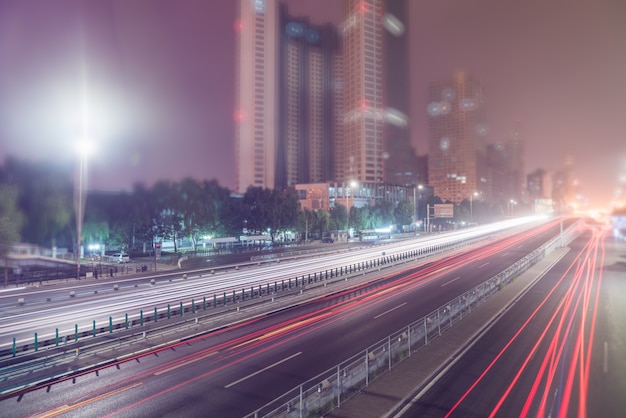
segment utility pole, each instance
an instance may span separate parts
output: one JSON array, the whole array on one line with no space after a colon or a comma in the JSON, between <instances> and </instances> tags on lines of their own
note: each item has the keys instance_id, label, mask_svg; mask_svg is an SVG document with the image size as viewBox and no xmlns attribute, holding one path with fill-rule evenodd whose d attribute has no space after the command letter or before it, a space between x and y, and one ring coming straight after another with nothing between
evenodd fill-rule
<instances>
[{"instance_id":1,"label":"utility pole","mask_svg":"<svg viewBox=\"0 0 626 418\"><path fill-rule=\"evenodd\" d=\"M418 219L417 216L418 216L416 202L416 186L414 186L413 191L413 197L414 209L413 222L417 224Z\"/></svg>"}]
</instances>

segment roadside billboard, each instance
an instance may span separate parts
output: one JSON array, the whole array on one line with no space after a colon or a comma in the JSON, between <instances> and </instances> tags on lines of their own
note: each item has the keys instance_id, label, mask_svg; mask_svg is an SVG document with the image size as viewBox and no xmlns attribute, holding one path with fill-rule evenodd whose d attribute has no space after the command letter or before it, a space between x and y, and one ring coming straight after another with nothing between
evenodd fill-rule
<instances>
[{"instance_id":1,"label":"roadside billboard","mask_svg":"<svg viewBox=\"0 0 626 418\"><path fill-rule=\"evenodd\" d=\"M535 199L534 204L534 212L537 213L552 213L554 210L553 200L548 198L544 198L542 199Z\"/></svg>"},{"instance_id":2,"label":"roadside billboard","mask_svg":"<svg viewBox=\"0 0 626 418\"><path fill-rule=\"evenodd\" d=\"M437 218L453 218L454 216L454 205L452 204L434 204L434 217Z\"/></svg>"}]
</instances>

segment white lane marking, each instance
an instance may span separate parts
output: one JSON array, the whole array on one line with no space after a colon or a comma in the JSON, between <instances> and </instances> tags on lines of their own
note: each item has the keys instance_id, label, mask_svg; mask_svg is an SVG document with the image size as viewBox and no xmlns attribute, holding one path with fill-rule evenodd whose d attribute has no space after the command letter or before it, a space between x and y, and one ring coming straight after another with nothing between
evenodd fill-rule
<instances>
[{"instance_id":1,"label":"white lane marking","mask_svg":"<svg viewBox=\"0 0 626 418\"><path fill-rule=\"evenodd\" d=\"M15 287L17 288L0 289L0 293L5 292L9 292L18 290L24 290L27 288L23 287Z\"/></svg>"},{"instance_id":2,"label":"white lane marking","mask_svg":"<svg viewBox=\"0 0 626 418\"><path fill-rule=\"evenodd\" d=\"M489 264L489 262L487 262L483 264L478 267L479 269Z\"/></svg>"},{"instance_id":3,"label":"white lane marking","mask_svg":"<svg viewBox=\"0 0 626 418\"><path fill-rule=\"evenodd\" d=\"M380 314L374 317L374 319L377 319L403 306L407 304L407 302L405 302Z\"/></svg>"},{"instance_id":4,"label":"white lane marking","mask_svg":"<svg viewBox=\"0 0 626 418\"><path fill-rule=\"evenodd\" d=\"M462 277L460 276L458 277L456 277L456 278L449 281L441 285L441 287L443 287L456 281L460 279Z\"/></svg>"},{"instance_id":5,"label":"white lane marking","mask_svg":"<svg viewBox=\"0 0 626 418\"><path fill-rule=\"evenodd\" d=\"M508 252L506 253L501 255L501 257L505 257L510 253Z\"/></svg>"},{"instance_id":6,"label":"white lane marking","mask_svg":"<svg viewBox=\"0 0 626 418\"><path fill-rule=\"evenodd\" d=\"M302 352L298 352L282 360L276 362L260 370L231 383L225 386L225 388L228 388L257 375L274 367L289 360L298 356L302 354Z\"/></svg>"}]
</instances>

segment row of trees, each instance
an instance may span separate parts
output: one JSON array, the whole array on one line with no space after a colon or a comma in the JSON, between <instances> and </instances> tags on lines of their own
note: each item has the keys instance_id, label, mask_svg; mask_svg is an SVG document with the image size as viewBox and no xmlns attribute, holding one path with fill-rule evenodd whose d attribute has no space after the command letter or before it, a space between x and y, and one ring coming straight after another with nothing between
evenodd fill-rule
<instances>
[{"instance_id":1,"label":"row of trees","mask_svg":"<svg viewBox=\"0 0 626 418\"><path fill-rule=\"evenodd\" d=\"M338 204L330 211L320 210L314 211L302 210L295 194L267 189L249 188L243 196L233 196L229 190L219 185L217 181L200 181L188 178L178 182L163 180L149 188L137 183L130 192L110 193L92 192L87 195L82 243L103 243L110 247L126 249L138 248L138 244L167 240L176 243L182 237L197 243L202 236L223 237L269 232L273 241L277 234L290 230L298 232L303 239L306 233L321 236L330 231L351 228L358 230L393 225L411 225L415 211L412 201L391 202L379 201L374 205L361 208L351 207L349 215L345 206ZM29 163L9 158L0 172L0 248L6 249L20 241L46 246L74 248L76 240L76 221L73 200L74 188L71 168ZM457 220L469 220L469 202L463 202L454 208ZM426 218L426 204L442 203L435 197L420 202L418 219ZM486 213L483 203L473 202L474 220Z\"/></svg>"},{"instance_id":2,"label":"row of trees","mask_svg":"<svg viewBox=\"0 0 626 418\"><path fill-rule=\"evenodd\" d=\"M232 197L229 190L220 186L216 181L201 181L187 178L179 182L160 181L150 188L136 184L132 192L115 194L93 193L89 195L85 212L84 237L87 241L106 242L110 245L128 248L133 248L138 242L173 241L175 246L180 238L187 238L196 243L204 236L220 237L241 235L245 229L253 234L269 230L272 235L296 226L298 217L299 203L296 196L267 189L251 188L241 197Z\"/></svg>"},{"instance_id":3,"label":"row of trees","mask_svg":"<svg viewBox=\"0 0 626 418\"><path fill-rule=\"evenodd\" d=\"M0 257L5 257L12 246L20 241L20 230L23 223L23 215L17 208L18 191L16 187L4 184L0 184Z\"/></svg>"},{"instance_id":4,"label":"row of trees","mask_svg":"<svg viewBox=\"0 0 626 418\"><path fill-rule=\"evenodd\" d=\"M412 223L413 206L411 202L402 202L395 206L389 202L382 202L372 207L352 208L349 217L345 206L337 205L332 211L318 210L314 211L302 210L297 196L293 193L250 187L243 196L233 196L228 189L222 187L215 181L200 181L187 178L179 182L159 181L151 189L137 184L132 192L112 195L90 193L85 211L84 238L88 241L107 242L111 245L133 248L137 242L174 241L175 249L179 238L188 238L195 244L204 236L220 237L239 236L243 234L257 235L268 232L273 242L276 235L290 231L299 233L302 238L307 234L322 236L329 231L347 229L349 219L351 228L368 229L384 225L396 224L403 225Z\"/></svg>"}]
</instances>

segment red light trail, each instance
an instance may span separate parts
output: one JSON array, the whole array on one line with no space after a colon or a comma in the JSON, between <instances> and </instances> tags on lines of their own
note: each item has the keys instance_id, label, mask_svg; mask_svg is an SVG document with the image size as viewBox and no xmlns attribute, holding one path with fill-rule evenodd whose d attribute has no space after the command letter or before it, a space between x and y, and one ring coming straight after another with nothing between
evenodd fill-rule
<instances>
[{"instance_id":1,"label":"red light trail","mask_svg":"<svg viewBox=\"0 0 626 418\"><path fill-rule=\"evenodd\" d=\"M563 285L567 283L567 289L538 337L532 343L527 355L518 368L510 382L488 415L493 418L500 413L505 402L513 396L526 396L519 417L538 416L554 416L563 417L575 415L581 417L586 417L590 366L605 252L604 245L605 230L592 229L592 234L588 241L557 282L546 295L535 309L479 376L446 414L446 418L451 416L477 387L514 344L522 344L520 336L532 323L536 326L539 312L547 306L547 301L558 294ZM524 378L528 381L529 366L534 360L541 358L541 365L532 380L532 386L526 395L521 394L520 381Z\"/></svg>"},{"instance_id":2,"label":"red light trail","mask_svg":"<svg viewBox=\"0 0 626 418\"><path fill-rule=\"evenodd\" d=\"M439 278L453 269L460 269L471 263L480 261L495 254L518 246L531 236L545 232L555 225L555 221L535 229L491 244L486 247L470 251L464 249L455 254L443 257L417 268L415 264L408 264L402 276L400 271L396 272L397 277L390 281L364 284L329 295L315 302L328 301L328 305L291 319L259 329L194 352L175 360L165 362L136 374L132 379L101 388L97 392L86 395L85 399L116 390L118 386L140 381L152 375L159 375L174 369L191 365L198 361L210 358L213 365L204 371L187 380L115 411L112 415L126 412L167 392L177 390L277 347L286 342L302 337L328 325L365 310L369 310L381 303ZM160 352L207 339L262 320L262 318L256 318L230 327L226 327L205 335L170 346L157 349L132 358L127 358L119 363L138 361L142 357L156 355Z\"/></svg>"}]
</instances>

